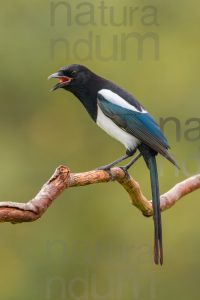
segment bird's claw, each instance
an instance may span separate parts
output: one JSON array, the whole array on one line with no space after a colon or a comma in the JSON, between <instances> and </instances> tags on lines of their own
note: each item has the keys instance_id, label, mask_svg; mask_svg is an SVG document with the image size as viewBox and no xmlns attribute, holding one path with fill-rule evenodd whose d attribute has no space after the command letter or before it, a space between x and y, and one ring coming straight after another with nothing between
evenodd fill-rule
<instances>
[{"instance_id":1,"label":"bird's claw","mask_svg":"<svg viewBox=\"0 0 200 300\"><path fill-rule=\"evenodd\" d=\"M124 172L126 177L130 177L129 172L128 174L128 170L126 166L120 166L119 168Z\"/></svg>"},{"instance_id":2,"label":"bird's claw","mask_svg":"<svg viewBox=\"0 0 200 300\"><path fill-rule=\"evenodd\" d=\"M106 171L109 175L111 179L111 181L114 181L115 179L115 177L112 173L111 168L108 168L104 166L96 168L96 170L101 170Z\"/></svg>"}]
</instances>

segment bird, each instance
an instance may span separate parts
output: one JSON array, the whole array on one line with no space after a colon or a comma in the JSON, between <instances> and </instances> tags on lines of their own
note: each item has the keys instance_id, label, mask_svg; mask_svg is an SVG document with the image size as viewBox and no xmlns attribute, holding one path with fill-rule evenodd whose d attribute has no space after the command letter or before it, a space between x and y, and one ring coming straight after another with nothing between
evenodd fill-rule
<instances>
[{"instance_id":1,"label":"bird","mask_svg":"<svg viewBox=\"0 0 200 300\"><path fill-rule=\"evenodd\" d=\"M97 125L111 136L123 144L125 148L125 154L119 158L110 163L100 167L97 169L105 170L110 172L112 167L128 158L132 158L127 164L121 167L127 175L128 169L142 156L150 173L154 228L154 260L155 264L163 265L163 250L162 227L160 205L160 197L156 157L159 153L179 169L177 163L168 151L170 147L166 138L155 120L134 96L113 82L98 75L85 66L77 64L70 64L60 68L57 72L50 75L47 79L57 78L58 82L51 90L52 91L63 89L75 95L83 105L91 118Z\"/></svg>"}]
</instances>

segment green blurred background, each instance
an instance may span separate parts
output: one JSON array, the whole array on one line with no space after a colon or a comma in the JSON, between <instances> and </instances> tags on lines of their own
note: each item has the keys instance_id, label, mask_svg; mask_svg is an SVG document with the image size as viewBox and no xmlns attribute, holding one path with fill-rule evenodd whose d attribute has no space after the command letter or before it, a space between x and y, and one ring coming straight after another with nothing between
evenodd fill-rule
<instances>
[{"instance_id":1,"label":"green blurred background","mask_svg":"<svg viewBox=\"0 0 200 300\"><path fill-rule=\"evenodd\" d=\"M90 1L86 3L82 1L33 1L17 0L1 2L0 19L1 44L0 49L0 80L1 108L0 113L1 201L19 201L24 202L32 198L58 165L65 164L74 172L85 171L109 162L121 155L124 150L120 144L109 137L93 124L78 101L70 94L60 90L52 94L48 92L54 82L46 80L48 75L56 71L60 66L71 63L83 63L98 73L116 82L134 94L155 117L158 122L163 118L174 117L179 125L179 139L173 122L166 124L165 131L171 145L173 154L176 158L181 168L180 172L159 157L160 186L161 192L165 192L177 182L200 171L199 123L200 99L199 79L200 75L199 57L200 49L199 29L200 25L200 2L193 0L163 1L159 0L133 1L106 1L105 20L101 19L100 1ZM0 228L1 241L0 270L0 299L8 300L15 299L57 299L103 300L138 299L198 299L200 270L199 201L200 192L198 191L188 196L174 207L163 214L163 223L165 259L163 268L154 266L152 257L153 229L152 218L145 219L142 214L130 205L128 196L117 183L111 183L68 190L60 196L41 219L34 223L16 225L2 224ZM130 171L140 183L145 194L150 197L148 172L141 159ZM121 57L122 38L124 34L147 35L141 50L138 46L138 40L133 38L128 42L125 57ZM120 26L113 23L109 13L109 8L117 23L122 22L123 8L129 12L134 9L131 23L126 17L126 22ZM87 39L90 33L93 39L89 46L81 39ZM91 19L87 13L90 3ZM113 39L118 41L113 47ZM113 51L115 56L109 58Z\"/></svg>"}]
</instances>

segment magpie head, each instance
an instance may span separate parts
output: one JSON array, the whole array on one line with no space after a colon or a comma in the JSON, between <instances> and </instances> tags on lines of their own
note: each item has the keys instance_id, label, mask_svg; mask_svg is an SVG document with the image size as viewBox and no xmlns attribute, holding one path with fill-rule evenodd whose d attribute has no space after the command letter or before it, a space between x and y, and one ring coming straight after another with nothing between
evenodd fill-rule
<instances>
[{"instance_id":1,"label":"magpie head","mask_svg":"<svg viewBox=\"0 0 200 300\"><path fill-rule=\"evenodd\" d=\"M60 88L64 88L66 90L72 90L84 85L87 84L90 79L92 74L93 74L89 69L82 65L74 64L70 65L69 65L59 68L58 72L54 73L48 77L48 79L57 78L59 82L50 90L52 91L56 90Z\"/></svg>"}]
</instances>

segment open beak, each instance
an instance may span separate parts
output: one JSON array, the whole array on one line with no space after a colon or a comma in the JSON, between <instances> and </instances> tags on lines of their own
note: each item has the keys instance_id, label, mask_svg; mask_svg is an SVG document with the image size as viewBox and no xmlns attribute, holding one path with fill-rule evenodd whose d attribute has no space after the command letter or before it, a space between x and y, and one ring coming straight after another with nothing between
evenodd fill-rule
<instances>
[{"instance_id":1,"label":"open beak","mask_svg":"<svg viewBox=\"0 0 200 300\"><path fill-rule=\"evenodd\" d=\"M58 78L59 82L50 90L51 92L68 85L72 80L73 79L67 76L64 76L61 72L57 72L52 74L48 77L48 81L49 80L53 78Z\"/></svg>"}]
</instances>

